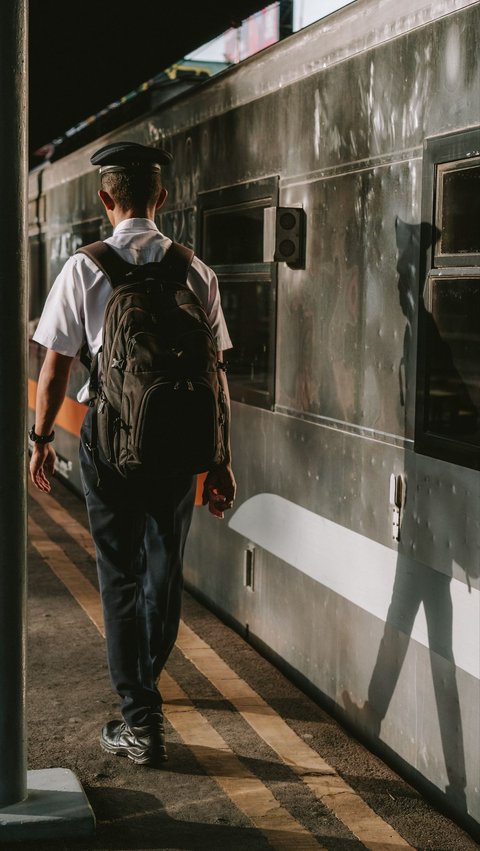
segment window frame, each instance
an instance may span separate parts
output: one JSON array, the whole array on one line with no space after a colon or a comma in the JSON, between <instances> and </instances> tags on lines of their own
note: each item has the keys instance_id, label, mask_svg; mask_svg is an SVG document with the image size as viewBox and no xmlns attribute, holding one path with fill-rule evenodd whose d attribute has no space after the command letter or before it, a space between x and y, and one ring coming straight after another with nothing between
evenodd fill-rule
<instances>
[{"instance_id":1,"label":"window frame","mask_svg":"<svg viewBox=\"0 0 480 851\"><path fill-rule=\"evenodd\" d=\"M476 164L480 168L480 155L474 156L476 157L456 159L452 161L437 163L435 165L436 176L435 185L435 197L437 201L435 205L435 226L440 233L441 227L441 213L444 191L444 185L440 175L452 172L458 172L472 168L472 164ZM461 267L465 266L472 267L480 265L480 251L476 252L465 252L449 253L440 251L440 234L434 245L434 255L433 259L435 268L446 267Z\"/></svg>"},{"instance_id":2,"label":"window frame","mask_svg":"<svg viewBox=\"0 0 480 851\"><path fill-rule=\"evenodd\" d=\"M233 372L229 376L229 388L231 399L260 408L273 410L275 398L276 331L277 291L277 262L261 262L218 264L210 262L206 250L205 240L206 232L205 223L208 216L217 213L256 206L264 208L278 205L279 177L276 175L199 193L197 205L197 236L196 243L200 248L200 255L217 275L221 292L223 283L234 283L247 286L257 283L266 283L270 284L268 334L269 347L267 366L267 387L265 391L236 381ZM234 350L237 341L232 339Z\"/></svg>"},{"instance_id":3,"label":"window frame","mask_svg":"<svg viewBox=\"0 0 480 851\"><path fill-rule=\"evenodd\" d=\"M467 278L480 280L480 256L474 253L443 254L439 252L439 226L441 218L442 189L438 175L456 167L466 168L480 157L480 127L427 139L424 144L422 190L421 258L419 280L420 288L418 326L415 428L414 448L416 452L473 469L480 469L480 448L457 439L443 436L428 429L428 404L429 358L427 335L427 314L431 305L432 289L435 282L446 278Z\"/></svg>"}]
</instances>

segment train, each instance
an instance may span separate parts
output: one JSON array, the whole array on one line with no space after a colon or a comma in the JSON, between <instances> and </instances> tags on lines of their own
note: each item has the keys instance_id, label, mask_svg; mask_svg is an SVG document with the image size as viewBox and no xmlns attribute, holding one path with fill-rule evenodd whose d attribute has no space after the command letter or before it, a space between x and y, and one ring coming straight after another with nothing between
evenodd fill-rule
<instances>
[{"instance_id":1,"label":"train","mask_svg":"<svg viewBox=\"0 0 480 851\"><path fill-rule=\"evenodd\" d=\"M111 234L97 200L98 172L89 165L92 151L118 138L163 146L175 156L164 177L170 198L156 220L161 232L193 248L216 272L233 347L226 355L232 404L232 448L238 491L235 507L221 523L197 507L184 559L186 587L247 638L417 788L473 832L480 827L480 255L480 66L478 52L480 3L465 0L385 0L358 0L202 83L158 98L142 114L52 161L32 169L29 177L30 325L33 332L49 287L65 260L80 246ZM78 436L85 409L74 398L86 375L78 361L57 424L58 474L80 492ZM29 402L32 409L43 350L30 343Z\"/></svg>"}]
</instances>

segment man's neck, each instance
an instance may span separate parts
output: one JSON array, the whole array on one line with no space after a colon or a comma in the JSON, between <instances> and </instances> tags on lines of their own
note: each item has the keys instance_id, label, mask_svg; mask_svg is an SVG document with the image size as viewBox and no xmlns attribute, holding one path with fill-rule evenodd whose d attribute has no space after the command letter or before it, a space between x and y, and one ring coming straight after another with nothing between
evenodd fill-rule
<instances>
[{"instance_id":1,"label":"man's neck","mask_svg":"<svg viewBox=\"0 0 480 851\"><path fill-rule=\"evenodd\" d=\"M154 222L154 211L152 215L149 210L131 210L125 211L115 208L112 212L112 223L114 228L118 226L122 221L126 221L131 219L140 218L147 219Z\"/></svg>"}]
</instances>

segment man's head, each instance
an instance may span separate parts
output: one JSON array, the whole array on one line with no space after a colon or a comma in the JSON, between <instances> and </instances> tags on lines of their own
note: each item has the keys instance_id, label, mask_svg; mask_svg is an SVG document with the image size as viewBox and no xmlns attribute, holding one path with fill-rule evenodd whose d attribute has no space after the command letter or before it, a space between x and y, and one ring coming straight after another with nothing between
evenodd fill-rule
<instances>
[{"instance_id":1,"label":"man's head","mask_svg":"<svg viewBox=\"0 0 480 851\"><path fill-rule=\"evenodd\" d=\"M110 222L115 225L124 218L136 216L154 218L155 210L160 208L165 202L167 193L162 185L161 172L161 165L169 163L172 159L171 155L166 151L132 142L120 142L108 145L95 152L91 158L91 164L100 166L101 187L99 195L104 205Z\"/></svg>"}]
</instances>

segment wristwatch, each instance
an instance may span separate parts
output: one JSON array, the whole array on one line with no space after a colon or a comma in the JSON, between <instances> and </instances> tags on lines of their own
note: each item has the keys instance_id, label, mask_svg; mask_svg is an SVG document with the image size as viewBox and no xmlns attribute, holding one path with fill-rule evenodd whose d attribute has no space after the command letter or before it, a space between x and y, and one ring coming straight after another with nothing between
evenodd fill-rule
<instances>
[{"instance_id":1,"label":"wristwatch","mask_svg":"<svg viewBox=\"0 0 480 851\"><path fill-rule=\"evenodd\" d=\"M53 431L48 435L40 435L36 434L35 429L35 424L33 424L28 434L31 440L36 443L43 445L54 441L55 431Z\"/></svg>"}]
</instances>

